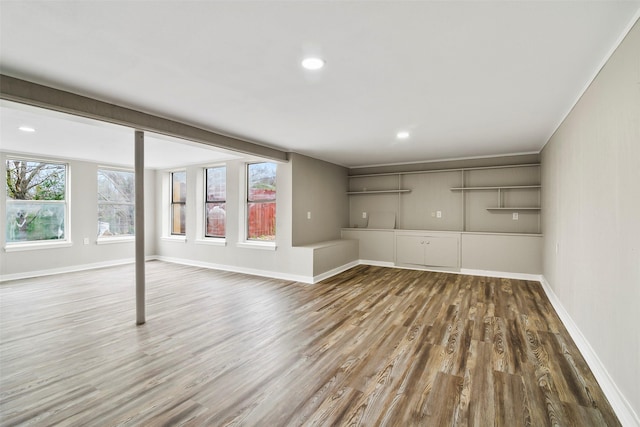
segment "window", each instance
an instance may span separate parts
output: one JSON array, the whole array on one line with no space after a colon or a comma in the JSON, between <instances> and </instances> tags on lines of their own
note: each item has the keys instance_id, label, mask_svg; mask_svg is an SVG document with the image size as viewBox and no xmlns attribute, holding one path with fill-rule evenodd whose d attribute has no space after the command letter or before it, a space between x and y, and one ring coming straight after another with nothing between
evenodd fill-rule
<instances>
[{"instance_id":1,"label":"window","mask_svg":"<svg viewBox=\"0 0 640 427\"><path fill-rule=\"evenodd\" d=\"M131 236L135 235L134 222L135 184L135 177L134 172L108 169L99 169L97 174L98 196L98 237Z\"/></svg>"},{"instance_id":2,"label":"window","mask_svg":"<svg viewBox=\"0 0 640 427\"><path fill-rule=\"evenodd\" d=\"M41 241L66 240L67 196L67 165L63 164L36 161L13 159L7 159L6 164L6 195L7 199L6 208L6 243L12 243Z\"/></svg>"},{"instance_id":3,"label":"window","mask_svg":"<svg viewBox=\"0 0 640 427\"><path fill-rule=\"evenodd\" d=\"M276 164L264 162L266 163L259 163L249 164L247 168L247 240L275 241L276 225Z\"/></svg>"},{"instance_id":4,"label":"window","mask_svg":"<svg viewBox=\"0 0 640 427\"><path fill-rule=\"evenodd\" d=\"M205 237L225 237L226 215L226 167L222 166L220 167L206 168L206 173L205 184L206 188L205 193Z\"/></svg>"},{"instance_id":5,"label":"window","mask_svg":"<svg viewBox=\"0 0 640 427\"><path fill-rule=\"evenodd\" d=\"M176 172L171 173L171 235L185 235L185 228L186 192L186 171Z\"/></svg>"}]
</instances>

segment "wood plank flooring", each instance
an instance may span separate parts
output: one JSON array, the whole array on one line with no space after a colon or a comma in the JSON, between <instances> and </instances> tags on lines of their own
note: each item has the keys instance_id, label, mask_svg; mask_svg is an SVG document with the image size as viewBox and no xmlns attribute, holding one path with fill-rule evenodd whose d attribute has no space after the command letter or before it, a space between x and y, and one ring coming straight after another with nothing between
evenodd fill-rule
<instances>
[{"instance_id":1,"label":"wood plank flooring","mask_svg":"<svg viewBox=\"0 0 640 427\"><path fill-rule=\"evenodd\" d=\"M619 421L537 282L360 266L315 285L310 285L156 262L147 263L147 325L135 326L134 273L133 265L8 282L0 285L0 425L25 425L101 426L106 425L235 425L258 426L338 425L389 426L503 425L510 426L617 426Z\"/></svg>"}]
</instances>

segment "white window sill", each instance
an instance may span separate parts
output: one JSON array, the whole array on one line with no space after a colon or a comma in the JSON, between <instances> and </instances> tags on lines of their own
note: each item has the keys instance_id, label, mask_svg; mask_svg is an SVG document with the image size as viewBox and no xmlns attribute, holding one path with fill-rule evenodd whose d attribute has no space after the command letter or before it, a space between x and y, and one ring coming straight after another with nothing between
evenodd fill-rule
<instances>
[{"instance_id":1,"label":"white window sill","mask_svg":"<svg viewBox=\"0 0 640 427\"><path fill-rule=\"evenodd\" d=\"M243 241L236 244L237 247L244 248L263 250L275 251L277 248L275 242L248 241Z\"/></svg>"},{"instance_id":2,"label":"white window sill","mask_svg":"<svg viewBox=\"0 0 640 427\"><path fill-rule=\"evenodd\" d=\"M24 243L6 244L4 248L5 252L13 252L33 250L53 249L65 247L70 247L74 244L70 241L58 241L56 242L36 242Z\"/></svg>"},{"instance_id":3,"label":"white window sill","mask_svg":"<svg viewBox=\"0 0 640 427\"><path fill-rule=\"evenodd\" d=\"M180 243L186 243L186 236L162 236L161 239L162 241L166 241Z\"/></svg>"},{"instance_id":4,"label":"white window sill","mask_svg":"<svg viewBox=\"0 0 640 427\"><path fill-rule=\"evenodd\" d=\"M224 238L202 238L200 239L196 239L195 242L197 244L207 245L218 246L226 246L226 239Z\"/></svg>"},{"instance_id":5,"label":"white window sill","mask_svg":"<svg viewBox=\"0 0 640 427\"><path fill-rule=\"evenodd\" d=\"M117 237L99 237L96 242L96 244L100 245L105 244L111 244L120 243L131 242L135 242L135 236L125 236L119 237L115 236Z\"/></svg>"}]
</instances>

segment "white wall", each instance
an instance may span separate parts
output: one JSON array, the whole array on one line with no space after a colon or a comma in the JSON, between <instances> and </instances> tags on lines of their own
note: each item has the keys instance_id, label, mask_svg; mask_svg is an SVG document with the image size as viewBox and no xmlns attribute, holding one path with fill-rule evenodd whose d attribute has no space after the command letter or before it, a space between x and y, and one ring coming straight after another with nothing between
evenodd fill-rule
<instances>
[{"instance_id":1,"label":"white wall","mask_svg":"<svg viewBox=\"0 0 640 427\"><path fill-rule=\"evenodd\" d=\"M3 280L90 266L101 265L134 259L134 241L108 244L96 244L97 238L97 174L98 164L81 161L70 161L63 159L50 159L55 161L68 163L70 176L69 190L70 194L70 231L72 246L11 252L6 252L3 248L0 252L0 275ZM155 204L155 171L148 169L145 173L145 205L147 206L145 220L145 253L150 256L155 253L156 230L155 223L155 214L152 208ZM1 208L0 221L0 241L4 246L6 229L6 197L2 195L0 203ZM0 156L1 161L0 172L5 177L7 153L3 152ZM89 237L89 244L85 246L83 242L84 237ZM25 157L16 153L14 157ZM3 184L3 194L7 189Z\"/></svg>"},{"instance_id":2,"label":"white wall","mask_svg":"<svg viewBox=\"0 0 640 427\"><path fill-rule=\"evenodd\" d=\"M168 238L168 224L164 224L158 219L159 232L166 236L158 238L157 255L165 259L206 266L217 266L234 270L285 278L300 279L313 276L313 252L292 247L292 169L291 162L278 164L277 175L276 216L276 250L244 247L244 216L243 209L245 193L244 187L245 161L227 161L226 245L222 246L203 243L201 234L203 218L199 213L203 211L203 169L206 165L190 166L183 168L187 173L186 240ZM160 215L165 215L168 211L168 190L162 181L167 179L168 173L158 171L156 181L157 192L156 203L156 212Z\"/></svg>"},{"instance_id":3,"label":"white wall","mask_svg":"<svg viewBox=\"0 0 640 427\"><path fill-rule=\"evenodd\" d=\"M162 182L168 178L168 171L147 170L145 174L145 203L146 207L145 251L148 256L157 256L163 259L197 265L222 268L295 280L308 281L314 276L324 272L314 268L314 259L318 258L317 247L294 247L293 241L305 244L340 238L340 230L346 223L348 207L346 199L346 169L325 162L299 155L292 155L292 161L278 164L277 184L276 251L244 246L244 192L245 160L227 161L227 236L225 245L214 245L204 242L203 196L204 192L204 167L212 165L189 166L175 170L187 170L187 195L186 240L168 238L168 222L163 223L163 218L168 212L168 190ZM70 168L71 234L73 246L14 252L0 252L0 272L3 280L134 260L134 241L109 244L96 244L97 192L97 163L51 159L68 163ZM3 242L6 229L4 214L4 198L2 198L3 211L0 238ZM297 221L297 241L294 235L294 213L305 221ZM293 170L296 165L296 198L293 189ZM345 256L342 266L358 256ZM312 220L306 220L306 211L313 211ZM90 245L83 245L83 237L89 237ZM4 153L1 164L5 167Z\"/></svg>"},{"instance_id":4,"label":"white wall","mask_svg":"<svg viewBox=\"0 0 640 427\"><path fill-rule=\"evenodd\" d=\"M578 103L542 151L543 224L544 244L544 276L563 305L635 412L640 413L640 24L638 21Z\"/></svg>"}]
</instances>

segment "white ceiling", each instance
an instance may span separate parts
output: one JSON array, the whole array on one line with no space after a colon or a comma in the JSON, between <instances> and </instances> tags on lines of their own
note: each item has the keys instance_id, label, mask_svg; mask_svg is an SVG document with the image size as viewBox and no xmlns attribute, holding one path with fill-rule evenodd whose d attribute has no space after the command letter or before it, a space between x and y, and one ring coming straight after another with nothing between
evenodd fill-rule
<instances>
[{"instance_id":1,"label":"white ceiling","mask_svg":"<svg viewBox=\"0 0 640 427\"><path fill-rule=\"evenodd\" d=\"M2 151L39 156L46 155L63 159L95 161L103 165L133 167L134 161L134 130L124 127L5 101L0 101L0 139ZM209 164L239 158L239 154L217 149L212 149L206 146L151 133L145 133L145 167L153 169L164 169L192 164ZM37 130L31 133L18 130L22 126L32 127Z\"/></svg>"},{"instance_id":2,"label":"white ceiling","mask_svg":"<svg viewBox=\"0 0 640 427\"><path fill-rule=\"evenodd\" d=\"M289 151L294 151L348 166L358 166L536 152L541 149L638 14L640 1L441 1L185 1L46 1L0 1L0 71L5 74L56 87ZM301 58L311 54L323 56L327 66L319 72L304 71L299 65ZM395 133L405 129L411 132L409 140L396 141Z\"/></svg>"}]
</instances>

